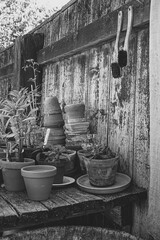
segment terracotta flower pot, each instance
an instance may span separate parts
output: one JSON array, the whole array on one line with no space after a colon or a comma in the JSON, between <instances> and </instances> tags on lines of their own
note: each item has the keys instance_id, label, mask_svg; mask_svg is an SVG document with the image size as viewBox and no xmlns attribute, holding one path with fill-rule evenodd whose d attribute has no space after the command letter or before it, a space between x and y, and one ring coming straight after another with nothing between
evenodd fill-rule
<instances>
[{"instance_id":1,"label":"terracotta flower pot","mask_svg":"<svg viewBox=\"0 0 160 240\"><path fill-rule=\"evenodd\" d=\"M54 183L58 184L63 183L63 179L65 172L65 167L68 159L66 158L68 157L64 157L60 156L60 162L59 160L51 161L46 161L41 159L41 153L40 153L38 154L37 155L36 160L38 165L46 165L55 166L57 170L55 176L54 174L53 183Z\"/></svg>"},{"instance_id":2,"label":"terracotta flower pot","mask_svg":"<svg viewBox=\"0 0 160 240\"><path fill-rule=\"evenodd\" d=\"M52 127L59 127L64 125L64 122L61 107L60 109L60 105L58 101L57 97L53 96L55 97L47 97L44 102L44 126L49 128Z\"/></svg>"},{"instance_id":3,"label":"terracotta flower pot","mask_svg":"<svg viewBox=\"0 0 160 240\"><path fill-rule=\"evenodd\" d=\"M21 169L21 175L23 176L27 192L29 199L39 201L48 199L50 194L53 182L54 175L56 174L56 167L47 165L40 165L42 166L34 165L36 166L31 166L25 167Z\"/></svg>"},{"instance_id":4,"label":"terracotta flower pot","mask_svg":"<svg viewBox=\"0 0 160 240\"><path fill-rule=\"evenodd\" d=\"M91 152L81 149L82 150L78 150L77 153L79 161L79 166L80 164L81 171L83 174L87 173L88 168L88 164L90 161L90 157L92 156Z\"/></svg>"},{"instance_id":5,"label":"terracotta flower pot","mask_svg":"<svg viewBox=\"0 0 160 240\"><path fill-rule=\"evenodd\" d=\"M75 119L84 118L85 114L85 107L84 103L80 103L76 104L70 104L65 106L65 108L66 116L67 120L71 121Z\"/></svg>"},{"instance_id":6,"label":"terracotta flower pot","mask_svg":"<svg viewBox=\"0 0 160 240\"><path fill-rule=\"evenodd\" d=\"M118 166L119 157L115 157L110 159L108 159L104 157L104 159L92 159L88 164L88 174L90 183L95 186L100 187L104 187L113 185L115 182L116 175Z\"/></svg>"},{"instance_id":7,"label":"terracotta flower pot","mask_svg":"<svg viewBox=\"0 0 160 240\"><path fill-rule=\"evenodd\" d=\"M71 171L75 169L76 161L76 151L74 150L67 149L67 150L62 153L65 154L67 158L67 161L65 167L65 173L67 174L71 172Z\"/></svg>"},{"instance_id":8,"label":"terracotta flower pot","mask_svg":"<svg viewBox=\"0 0 160 240\"><path fill-rule=\"evenodd\" d=\"M68 131L73 133L76 132L86 133L88 130L89 126L89 122L87 121L83 122L78 122L65 124L65 127Z\"/></svg>"},{"instance_id":9,"label":"terracotta flower pot","mask_svg":"<svg viewBox=\"0 0 160 240\"><path fill-rule=\"evenodd\" d=\"M2 169L2 174L4 183L6 190L11 191L16 191L14 192L23 191L25 190L25 186L23 178L21 175L21 168L25 167L26 166L34 165L35 164L35 160L27 158L24 158L24 162L7 162L5 159L1 160L0 161L0 166Z\"/></svg>"},{"instance_id":10,"label":"terracotta flower pot","mask_svg":"<svg viewBox=\"0 0 160 240\"><path fill-rule=\"evenodd\" d=\"M60 127L64 125L64 121L62 113L60 111L60 113L44 114L44 127L50 128L55 127Z\"/></svg>"},{"instance_id":11,"label":"terracotta flower pot","mask_svg":"<svg viewBox=\"0 0 160 240\"><path fill-rule=\"evenodd\" d=\"M64 183L63 182L63 178L65 173L66 159L63 160L65 161L57 162L53 163L53 165L57 168L57 172L54 177L53 182L53 183L58 184Z\"/></svg>"},{"instance_id":12,"label":"terracotta flower pot","mask_svg":"<svg viewBox=\"0 0 160 240\"><path fill-rule=\"evenodd\" d=\"M66 136L65 136L63 127L59 127L61 128L47 128L44 141L44 143L45 147L47 145L49 146L52 145L50 146L55 145L65 145L65 142Z\"/></svg>"},{"instance_id":13,"label":"terracotta flower pot","mask_svg":"<svg viewBox=\"0 0 160 240\"><path fill-rule=\"evenodd\" d=\"M44 102L44 113L47 114L57 113L61 113L61 110L59 102L57 97L55 96L49 96L51 97L46 97L46 98Z\"/></svg>"}]
</instances>

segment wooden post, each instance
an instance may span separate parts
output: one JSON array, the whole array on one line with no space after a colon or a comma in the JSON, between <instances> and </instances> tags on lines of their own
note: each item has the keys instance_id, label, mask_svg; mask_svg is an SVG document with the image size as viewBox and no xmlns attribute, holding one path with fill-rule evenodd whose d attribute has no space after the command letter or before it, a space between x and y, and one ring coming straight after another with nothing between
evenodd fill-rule
<instances>
[{"instance_id":1,"label":"wooden post","mask_svg":"<svg viewBox=\"0 0 160 240\"><path fill-rule=\"evenodd\" d=\"M21 37L18 37L15 41L14 57L14 74L13 89L17 89L17 91L20 87L21 70Z\"/></svg>"},{"instance_id":2,"label":"wooden post","mask_svg":"<svg viewBox=\"0 0 160 240\"><path fill-rule=\"evenodd\" d=\"M160 239L160 229L159 225L160 219L160 0L153 0L151 1L150 24L150 180L149 203L149 218L148 216L149 231L152 238L156 240Z\"/></svg>"}]
</instances>

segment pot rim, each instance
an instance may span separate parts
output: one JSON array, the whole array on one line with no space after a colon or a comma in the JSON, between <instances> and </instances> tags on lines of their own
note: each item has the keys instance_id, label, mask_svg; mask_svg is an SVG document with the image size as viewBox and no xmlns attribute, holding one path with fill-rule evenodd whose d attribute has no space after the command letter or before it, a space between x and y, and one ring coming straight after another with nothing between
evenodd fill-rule
<instances>
[{"instance_id":1,"label":"pot rim","mask_svg":"<svg viewBox=\"0 0 160 240\"><path fill-rule=\"evenodd\" d=\"M85 106L84 102L80 102L82 103L74 103L68 104L64 107L66 108L71 107L75 106L73 107L77 107L81 106L85 107Z\"/></svg>"},{"instance_id":2,"label":"pot rim","mask_svg":"<svg viewBox=\"0 0 160 240\"><path fill-rule=\"evenodd\" d=\"M16 162L6 161L6 159L2 158L4 159L0 159L0 168L15 169L22 169L20 168L30 165L28 164L33 165L35 164L35 160L31 158L24 158L24 162L14 161Z\"/></svg>"},{"instance_id":3,"label":"pot rim","mask_svg":"<svg viewBox=\"0 0 160 240\"><path fill-rule=\"evenodd\" d=\"M68 150L64 150L64 153L62 150L62 154L63 153L67 155L72 155L76 154L76 151L75 150L67 149ZM67 152L68 151L70 152Z\"/></svg>"},{"instance_id":4,"label":"pot rim","mask_svg":"<svg viewBox=\"0 0 160 240\"><path fill-rule=\"evenodd\" d=\"M27 166L22 168L21 170L21 174L23 177L30 178L41 178L52 177L56 174L57 170L58 169L54 166L50 165L36 165L32 166Z\"/></svg>"}]
</instances>

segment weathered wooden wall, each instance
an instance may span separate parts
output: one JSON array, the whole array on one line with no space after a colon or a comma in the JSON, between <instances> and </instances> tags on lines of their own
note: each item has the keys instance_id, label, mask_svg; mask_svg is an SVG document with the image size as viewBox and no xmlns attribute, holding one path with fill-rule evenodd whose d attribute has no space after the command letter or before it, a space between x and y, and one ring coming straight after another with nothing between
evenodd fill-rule
<instances>
[{"instance_id":1,"label":"weathered wooden wall","mask_svg":"<svg viewBox=\"0 0 160 240\"><path fill-rule=\"evenodd\" d=\"M36 31L45 31L45 38L44 47L38 54L38 60L43 66L43 97L50 95L56 95L61 103L63 99L67 104L85 101L87 117L91 120L93 113L100 109L104 109L104 114L99 113L97 119L92 120L92 130L97 131L102 142L108 142L111 149L120 153L121 157L120 167L122 171L130 175L135 183L142 187L149 188L149 84L149 7L150 1L119 1L89 0L91 1L71 1L67 8L62 9L61 13L56 16ZM114 79L111 74L111 67L112 57L115 39L118 9L122 9L124 13L123 28L120 41L123 45L127 21L126 10L129 4L133 5L134 16L132 33L130 38L129 51L129 62L122 72L122 77L118 79ZM146 201L143 205L135 204L133 218L133 233L147 238L147 220L148 202Z\"/></svg>"},{"instance_id":2,"label":"weathered wooden wall","mask_svg":"<svg viewBox=\"0 0 160 240\"><path fill-rule=\"evenodd\" d=\"M121 154L120 167L122 172L129 174L137 185L149 189L149 83L149 12L150 0L143 0L139 1L131 0L72 0L52 17L29 33L44 33L44 45L42 50L38 51L37 56L37 60L43 66L42 89L42 104L46 96L56 95L61 103L63 99L66 104L84 102L86 106L86 112L87 118L91 121L92 131L97 131L102 142L107 142L113 151L117 151ZM121 78L113 79L111 72L111 65L116 33L117 17L119 9L123 9L124 17L122 31L120 42L123 44L126 31L127 21L127 7L132 4L134 13L133 26L129 46L129 61L128 66L123 69ZM140 235L147 240L147 213L148 201L142 204L135 204L133 218L133 234ZM99 109L104 111L98 114L97 119L92 119L92 115Z\"/></svg>"},{"instance_id":3,"label":"weathered wooden wall","mask_svg":"<svg viewBox=\"0 0 160 240\"><path fill-rule=\"evenodd\" d=\"M14 72L14 46L12 46L10 47L4 51L0 53L0 97L3 97L7 95L8 93L8 91L11 87L12 82L13 84Z\"/></svg>"},{"instance_id":4,"label":"weathered wooden wall","mask_svg":"<svg viewBox=\"0 0 160 240\"><path fill-rule=\"evenodd\" d=\"M86 105L87 116L91 117L93 113L98 109L104 109L104 114L99 113L97 121L93 125L93 129L97 129L102 141L108 141L111 148L121 153L123 158L121 166L123 171L130 174L139 185L146 187L148 186L148 174L149 120L149 56L148 52L149 48L149 11L149 1L140 2L136 1L87 1L71 1L69 5L58 14L39 29L35 30L45 32L45 40L43 49L38 54L38 60L43 66L43 97L50 95L57 95L60 102L64 100L66 104L84 101ZM129 61L128 66L123 69L122 77L118 79L114 79L111 74L111 65L116 31L117 15L119 9L124 10L124 17L121 38L120 42L123 44L127 22L126 9L130 4L133 5L134 11L133 31L130 38L129 55Z\"/></svg>"}]
</instances>

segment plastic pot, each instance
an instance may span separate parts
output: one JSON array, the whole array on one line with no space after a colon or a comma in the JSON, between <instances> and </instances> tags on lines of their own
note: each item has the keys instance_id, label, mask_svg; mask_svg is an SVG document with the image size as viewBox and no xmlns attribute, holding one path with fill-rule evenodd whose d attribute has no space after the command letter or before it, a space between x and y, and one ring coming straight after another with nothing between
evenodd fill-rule
<instances>
[{"instance_id":1,"label":"plastic pot","mask_svg":"<svg viewBox=\"0 0 160 240\"><path fill-rule=\"evenodd\" d=\"M29 199L37 201L43 200L47 200L49 197L51 190L53 182L54 175L56 174L56 167L48 165L34 165L36 166L31 166L25 167L21 169L21 175L23 176L27 192Z\"/></svg>"}]
</instances>

